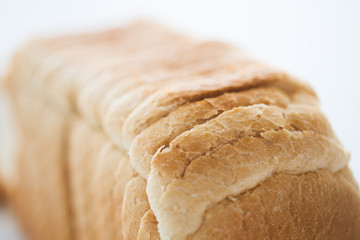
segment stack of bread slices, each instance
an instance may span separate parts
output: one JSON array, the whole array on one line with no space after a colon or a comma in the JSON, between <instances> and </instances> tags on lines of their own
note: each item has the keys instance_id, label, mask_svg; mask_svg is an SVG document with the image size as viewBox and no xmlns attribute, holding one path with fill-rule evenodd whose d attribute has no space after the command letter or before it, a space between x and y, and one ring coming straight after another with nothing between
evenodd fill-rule
<instances>
[{"instance_id":1,"label":"stack of bread slices","mask_svg":"<svg viewBox=\"0 0 360 240\"><path fill-rule=\"evenodd\" d=\"M127 239L160 239L171 240L194 239L360 239L360 193L348 167L349 155L335 135L328 121L319 108L317 96L310 87L284 72L252 59L233 46L218 42L204 42L178 34L152 23L136 22L125 27L98 33L35 40L22 47L15 55L6 81L21 138L18 144L14 176L8 188L9 203L30 239Z\"/></svg>"}]
</instances>

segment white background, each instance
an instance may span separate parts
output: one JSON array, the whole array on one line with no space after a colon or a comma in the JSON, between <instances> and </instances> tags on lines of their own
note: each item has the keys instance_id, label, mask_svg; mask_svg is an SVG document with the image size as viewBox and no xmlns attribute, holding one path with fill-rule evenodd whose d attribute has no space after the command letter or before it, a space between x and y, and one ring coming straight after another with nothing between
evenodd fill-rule
<instances>
[{"instance_id":1,"label":"white background","mask_svg":"<svg viewBox=\"0 0 360 240\"><path fill-rule=\"evenodd\" d=\"M91 31L105 27L114 27L140 17L153 19L179 30L204 39L219 39L234 43L245 49L248 53L261 60L286 70L310 83L318 93L322 106L340 139L352 154L351 166L358 181L360 181L360 146L359 142L360 124L360 1L352 0L313 0L293 1L289 0L217 1L203 1L189 0L174 1L166 0L122 1L60 0L56 1L46 0L0 0L0 72L4 73L11 54L20 44L34 36L74 32L81 30Z\"/></svg>"}]
</instances>

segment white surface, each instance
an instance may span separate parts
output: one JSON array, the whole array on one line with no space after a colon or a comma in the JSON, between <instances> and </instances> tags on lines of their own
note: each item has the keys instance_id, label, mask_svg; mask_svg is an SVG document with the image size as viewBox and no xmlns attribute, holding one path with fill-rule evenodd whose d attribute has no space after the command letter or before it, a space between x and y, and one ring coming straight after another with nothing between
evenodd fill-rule
<instances>
[{"instance_id":1,"label":"white surface","mask_svg":"<svg viewBox=\"0 0 360 240\"><path fill-rule=\"evenodd\" d=\"M291 73L311 83L319 95L323 109L346 148L352 152L351 166L358 181L360 181L360 146L358 136L360 132L360 45L360 1L307 0L299 1L281 0L225 1L202 1L188 0L176 1L156 0L150 1L142 0L125 1L113 0L109 1L73 0L52 1L48 0L0 0L0 70L4 70L10 55L18 45L33 36L63 32L73 32L79 30L90 30L116 26L137 17L144 17L157 20L177 29L202 38L222 39L235 43L257 58L287 70Z\"/></svg>"},{"instance_id":2,"label":"white surface","mask_svg":"<svg viewBox=\"0 0 360 240\"><path fill-rule=\"evenodd\" d=\"M16 223L12 220L12 216L10 212L2 206L0 206L0 239L3 240L19 240L23 239L23 238L19 232Z\"/></svg>"}]
</instances>

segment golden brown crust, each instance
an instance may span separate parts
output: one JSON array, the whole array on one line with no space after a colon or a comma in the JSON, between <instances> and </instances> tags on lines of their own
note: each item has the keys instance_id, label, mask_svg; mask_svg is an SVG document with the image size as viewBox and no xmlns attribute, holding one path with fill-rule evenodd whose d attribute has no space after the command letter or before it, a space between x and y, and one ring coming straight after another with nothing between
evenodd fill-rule
<instances>
[{"instance_id":1,"label":"golden brown crust","mask_svg":"<svg viewBox=\"0 0 360 240\"><path fill-rule=\"evenodd\" d=\"M128 148L134 138L149 126L163 117L167 116L170 112L174 111L179 107L189 102L193 102L201 100L205 98L218 96L226 92L233 92L265 85L272 85L289 91L293 91L298 88L312 92L304 85L296 81L286 74L262 64L255 63L249 60L232 66L228 66L221 71L199 76L192 78L187 77L187 82L180 79L167 88L160 89L146 99L130 114L124 124L123 131L123 142Z\"/></svg>"},{"instance_id":2,"label":"golden brown crust","mask_svg":"<svg viewBox=\"0 0 360 240\"><path fill-rule=\"evenodd\" d=\"M5 191L5 187L3 183L3 179L2 181L1 177L0 175L0 205L3 204L4 200L5 202L5 195L6 197Z\"/></svg>"},{"instance_id":3,"label":"golden brown crust","mask_svg":"<svg viewBox=\"0 0 360 240\"><path fill-rule=\"evenodd\" d=\"M130 239L128 240L137 239L137 237L141 222L141 220L144 215L150 208L145 190L146 186L146 180L139 176L136 176L130 180L126 186L124 197L124 200L122 208L122 217L123 233L124 239Z\"/></svg>"},{"instance_id":4,"label":"golden brown crust","mask_svg":"<svg viewBox=\"0 0 360 240\"><path fill-rule=\"evenodd\" d=\"M359 190L359 187L349 167L348 166L343 169L337 172L337 175L340 177L344 178L350 185L354 187L354 190L355 192Z\"/></svg>"},{"instance_id":5,"label":"golden brown crust","mask_svg":"<svg viewBox=\"0 0 360 240\"><path fill-rule=\"evenodd\" d=\"M7 84L14 99L25 141L18 158L20 178L13 192L13 204L32 238L41 239L61 230L60 239L225 239L300 238L329 239L341 236L345 239L359 238L359 193L356 183L347 167L349 156L335 135L328 121L319 109L317 97L310 87L283 72L252 60L234 47L219 42L201 42L170 32L159 26L138 21L127 27L101 33L35 41L23 47L15 56ZM40 174L50 177L45 182L40 180Z\"/></svg>"},{"instance_id":6,"label":"golden brown crust","mask_svg":"<svg viewBox=\"0 0 360 240\"><path fill-rule=\"evenodd\" d=\"M207 208L228 196L235 195L255 186L273 173L287 171L285 172L300 173L325 168L333 172L342 168L347 164L348 155L337 142L328 137L309 130L294 130L291 123L286 121L287 117L285 110L275 106L255 105L247 107L239 107L223 113L217 117L180 135L171 142L168 148L162 149L156 153L151 162L151 172L148 178L147 192L152 209L158 218L160 231L163 223L163 229L172 229L167 234L186 234L186 231L194 231L201 223L202 214ZM176 236L171 236L182 240L183 236ZM182 230L175 233L176 229Z\"/></svg>"},{"instance_id":7,"label":"golden brown crust","mask_svg":"<svg viewBox=\"0 0 360 240\"><path fill-rule=\"evenodd\" d=\"M207 211L201 226L189 239L343 239L356 240L360 233L360 210L359 193L354 191L338 174L332 174L325 170L320 170L298 175L292 175L281 173L271 177L254 189L238 196L228 198Z\"/></svg>"},{"instance_id":8,"label":"golden brown crust","mask_svg":"<svg viewBox=\"0 0 360 240\"><path fill-rule=\"evenodd\" d=\"M215 118L223 112L230 110L235 107L252 105L261 103L269 105L277 105L282 107L286 107L290 101L288 95L277 88L268 88L251 89L239 92L230 93L226 93L217 97L211 98L207 98L203 100L183 105L165 117L154 123L135 138L130 149L130 158L135 168L145 179L150 171L150 162L156 152L163 146L167 147L172 140L182 133L191 129L195 126Z\"/></svg>"},{"instance_id":9,"label":"golden brown crust","mask_svg":"<svg viewBox=\"0 0 360 240\"><path fill-rule=\"evenodd\" d=\"M253 189L237 196L230 196L206 211L201 227L187 239L290 239L356 239L360 233L360 202L358 190L353 184L354 180L349 173L349 169L345 168L333 174L325 170L294 175L284 173L276 174L269 178ZM150 209L142 221L142 228L139 232L139 239L160 239L157 230L157 222Z\"/></svg>"},{"instance_id":10,"label":"golden brown crust","mask_svg":"<svg viewBox=\"0 0 360 240\"><path fill-rule=\"evenodd\" d=\"M82 123L83 122L75 118L70 132L68 152L68 157L70 186L70 198L73 226L73 230L74 238L79 239L94 239L95 232L94 223L96 218L94 205L95 201L93 194L92 196L94 185L91 180L95 172L95 166L101 152L103 144L106 144L105 139L101 133L90 131L90 128Z\"/></svg>"},{"instance_id":11,"label":"golden brown crust","mask_svg":"<svg viewBox=\"0 0 360 240\"><path fill-rule=\"evenodd\" d=\"M114 222L116 234L115 239L124 239L123 226L122 216L123 214L123 207L124 203L126 186L133 177L133 171L130 165L129 161L128 154L121 151L117 154L122 156L117 159L122 159L118 163L115 169L115 175L109 175L114 179L112 191L112 200L113 206L112 210L115 218ZM118 149L113 146L112 151L118 151ZM101 204L99 207L101 208Z\"/></svg>"},{"instance_id":12,"label":"golden brown crust","mask_svg":"<svg viewBox=\"0 0 360 240\"><path fill-rule=\"evenodd\" d=\"M107 93L102 92L103 96L97 105L93 106L89 106L88 101L83 101L84 106L97 111L105 130L109 136L114 141L120 146L127 148L130 143L123 142L123 130L125 121L128 117L140 104L153 95L158 95L157 91L160 89L172 88L180 82L188 84L188 82L196 80L202 80L201 76L205 76L219 72L229 71L233 68L229 64L234 64L234 61L238 62L238 65L253 65L259 63L254 63L236 50L226 45L215 42L203 42L178 52L175 62L172 58L163 59L157 63L158 67L151 71L138 73L125 77L125 83L117 81L110 91L107 88ZM99 94L98 85L93 90ZM189 66L189 55L191 56L191 66ZM235 56L237 57L243 60L233 60ZM87 95L94 96L93 92ZM154 63L151 61L153 67Z\"/></svg>"},{"instance_id":13,"label":"golden brown crust","mask_svg":"<svg viewBox=\"0 0 360 240\"><path fill-rule=\"evenodd\" d=\"M93 178L93 195L94 203L93 207L95 211L95 239L117 239L118 236L121 236L119 229L121 229L121 222L116 221L116 213L120 214L123 197L124 188L131 176L131 169L128 162L128 158L126 154L117 150L112 143L108 142L106 146L104 144L99 155L98 155ZM121 169L121 174L114 174L114 169Z\"/></svg>"},{"instance_id":14,"label":"golden brown crust","mask_svg":"<svg viewBox=\"0 0 360 240\"><path fill-rule=\"evenodd\" d=\"M141 223L140 228L138 234L138 240L156 240L160 239L160 236L157 227L157 221L155 216L151 209L144 214L144 215L141 220Z\"/></svg>"}]
</instances>

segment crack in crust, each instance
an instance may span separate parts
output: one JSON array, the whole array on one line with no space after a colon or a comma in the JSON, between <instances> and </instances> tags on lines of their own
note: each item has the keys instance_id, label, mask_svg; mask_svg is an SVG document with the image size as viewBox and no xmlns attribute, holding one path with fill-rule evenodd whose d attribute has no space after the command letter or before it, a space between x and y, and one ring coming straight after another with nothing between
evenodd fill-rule
<instances>
[{"instance_id":1,"label":"crack in crust","mask_svg":"<svg viewBox=\"0 0 360 240\"><path fill-rule=\"evenodd\" d=\"M323 235L335 228L330 239L354 239L354 233L350 233L347 226L357 229L360 225L360 218L354 213L360 210L356 205L359 200L358 195L359 195L357 186L352 177L349 168L346 167L338 171L332 173L325 169L321 169L299 174L293 174L284 172L280 172L273 174L261 182L255 187L232 197L228 197L224 199L205 211L201 226L198 230L185 239L201 239L205 236L215 239L233 239L234 237L243 236L241 239L262 239L264 234L271 236L271 239L284 238L285 236L300 239L321 239L330 237ZM330 202L337 202L333 199L329 201L329 198L339 197L340 192L345 193L349 199L349 203L346 207L344 204L333 206L329 206ZM288 233L276 232L279 230L285 230L288 225L299 225L300 220L308 230L296 233L298 230L294 227ZM332 224L334 220L339 221L343 221L343 215L353 215L348 225L336 223ZM323 215L318 216L311 214L314 208L329 208L333 210L325 210ZM316 204L310 205L307 199L309 196L313 198L317 195L321 195ZM296 207L285 203L283 193L296 204L302 206ZM252 211L258 213L252 216L248 214L246 204L249 204ZM255 221L257 222L256 228L262 230L258 231L250 231L254 227L248 225ZM283 214L287 214L285 209L289 209L288 218L288 222L283 222ZM232 218L238 219L240 223L226 220L226 218L233 220ZM235 211L235 214L230 215L230 209L241 209ZM266 218L263 220L253 220L253 218L260 218L262 217ZM271 208L268 202L276 202ZM214 216L220 216L220 221L214 218ZM327 229L326 231L319 225L324 225ZM269 214L273 217L271 220L267 218ZM219 228L224 228L223 232L219 232ZM331 211L338 211L332 216ZM330 212L331 221L327 220ZM331 191L338 192L332 196ZM266 214L263 212L266 208L268 212ZM264 195L266 195L266 200L263 202ZM324 186L318 183L325 182ZM215 215L220 211L221 215Z\"/></svg>"},{"instance_id":2,"label":"crack in crust","mask_svg":"<svg viewBox=\"0 0 360 240\"><path fill-rule=\"evenodd\" d=\"M354 239L354 233L348 232L347 225L338 223L331 224L326 215L332 211L325 211L325 215L318 216L311 214L312 208L327 208L330 201L328 198L333 195L328 192L337 191L344 192L350 200L348 205L337 205L334 209L339 212L335 215L345 215L352 214L351 221L348 223L350 227L357 229L360 225L360 218L355 213L360 210L356 205L359 200L359 196L358 187L352 176L350 169L346 167L334 173L331 173L324 169L298 174L294 174L283 172L275 173L262 181L256 186L246 191L234 196L229 196L205 211L203 217L200 227L185 239L192 240L209 238L214 239L260 239L264 238L264 234L272 238L297 237L296 239L315 239L314 236L322 236L318 239L322 239L327 232L335 228L334 233L336 232L337 236L333 235L331 239ZM155 240L159 240L157 225L157 221L151 210L147 211L142 220L143 229L139 230L138 240L145 240L150 239ZM288 233L282 232L288 228L287 225L298 225L300 220L308 230L297 232L297 228L293 228ZM321 194L322 197L316 200L328 203L323 205L319 202L314 206L306 199L309 194L314 198L313 194ZM284 199L284 194L296 204L302 206L297 208L291 205L287 205ZM323 225L327 226L327 231L322 230L318 225ZM283 214L288 214L288 222L285 223ZM259 231L253 231L255 221L257 223L255 228L262 229ZM344 219L339 217L329 216L334 220ZM267 214L271 215L276 214L270 219L268 219ZM323 186L318 181L327 182ZM255 215L248 214L250 211L256 213ZM338 199L340 193L334 194ZM288 209L289 213L283 212ZM311 218L306 214L310 213ZM337 186L341 183L341 187Z\"/></svg>"},{"instance_id":3,"label":"crack in crust","mask_svg":"<svg viewBox=\"0 0 360 240\"><path fill-rule=\"evenodd\" d=\"M159 120L150 126L135 138L130 149L130 158L134 169L139 172L145 179L150 171L150 163L151 159L161 146L162 149L167 149L171 141L184 132L189 131L196 126L204 124L217 117L225 111L228 111L235 107L242 106L248 106L261 103L268 105L275 105L281 107L286 107L289 102L289 96L279 89L270 87L257 88L231 93L226 92L218 97L212 98L206 98L201 101L189 103L182 106L165 117Z\"/></svg>"},{"instance_id":4,"label":"crack in crust","mask_svg":"<svg viewBox=\"0 0 360 240\"><path fill-rule=\"evenodd\" d=\"M184 229L188 229L188 234L196 230L195 226L199 227L199 214L218 201L232 194L244 191L250 187L254 187L257 183L271 174L278 171L299 172L314 170L318 168L329 168L332 172L344 167L349 157L333 136L331 129L316 131L320 127L308 121L301 125L292 113L296 104L290 104L286 109L260 104L246 107L239 107L225 112L213 119L184 132L171 141L168 148L163 148L154 155L151 164L151 171L147 188L150 204L159 221L160 234L165 238L184 239ZM246 162L250 158L263 159L269 163L251 162L237 166L233 160L223 165L213 164L218 155L228 158L232 155L236 159ZM223 177L217 177L220 172L213 169L219 168L233 176L236 171L228 169L229 165L238 170L244 175L242 180ZM185 225L180 234L171 225L171 217L176 222ZM317 143L321 145L318 149L302 149L301 144ZM251 146L257 146L264 149L271 149L276 155L253 149ZM302 116L303 119L311 120L312 111ZM188 195L192 195L196 192L199 202L193 198L186 200ZM183 221L181 215L185 216L193 221ZM176 194L182 200L173 202ZM161 233L162 229L171 229L170 232ZM211 193L218 194L215 198L207 195ZM197 205L197 212L192 208L191 204ZM328 148L333 149L333 153L325 152ZM176 217L170 216L167 212L175 213ZM203 196L200 189L207 189ZM223 188L230 189L221 194ZM184 212L193 212L193 214L184 214ZM206 171L215 172L210 174ZM163 221L166 217L167 223ZM206 139L205 143L202 139ZM168 205L168 201L172 202Z\"/></svg>"},{"instance_id":5,"label":"crack in crust","mask_svg":"<svg viewBox=\"0 0 360 240\"><path fill-rule=\"evenodd\" d=\"M154 123L160 119L168 116L171 112L188 103L200 101L206 98L210 98L219 96L225 93L238 92L254 88L270 86L276 87L287 92L293 92L300 89L314 96L314 92L307 86L284 73L276 71L262 64L253 64L246 68L240 64L237 70L235 63L234 66L230 66L223 72L217 72L208 76L195 77L192 81L181 82L170 87L158 91L149 97L142 103L129 115L124 124L123 129L123 140L128 149L135 137ZM257 70L253 69L255 67L259 68ZM231 67L236 69L234 71Z\"/></svg>"}]
</instances>

